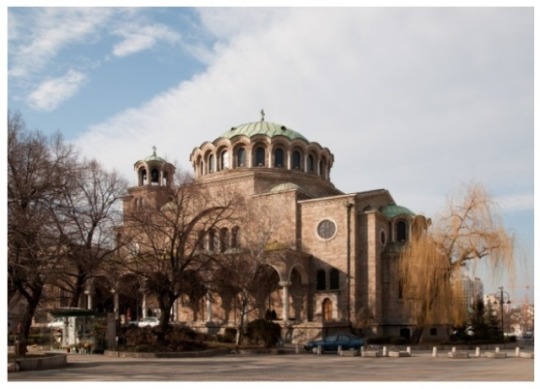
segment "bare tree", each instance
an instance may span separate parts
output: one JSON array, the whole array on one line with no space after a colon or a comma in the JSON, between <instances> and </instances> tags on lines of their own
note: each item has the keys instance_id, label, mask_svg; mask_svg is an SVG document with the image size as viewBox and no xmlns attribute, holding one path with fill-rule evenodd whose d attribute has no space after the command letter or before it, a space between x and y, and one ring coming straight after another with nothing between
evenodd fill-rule
<instances>
[{"instance_id":1,"label":"bare tree","mask_svg":"<svg viewBox=\"0 0 540 389\"><path fill-rule=\"evenodd\" d=\"M513 239L496 216L494 203L481 186L472 184L461 194L449 199L446 209L437 222L429 229L425 218L418 217L413 227L412 239L402 253L400 261L399 272L404 297L409 301L411 310L416 321L416 329L412 339L419 342L424 326L429 325L437 325L442 324L461 325L467 318L461 297L462 289L460 282L464 268L474 271L478 265L487 265L495 272L506 270L512 273L513 255Z\"/></svg>"},{"instance_id":2,"label":"bare tree","mask_svg":"<svg viewBox=\"0 0 540 389\"><path fill-rule=\"evenodd\" d=\"M70 190L64 191L57 213L58 225L66 239L66 248L65 265L62 269L63 276L56 279L55 285L67 291L67 295L71 296L69 306L79 306L86 282L96 274L106 258L112 254L116 248L115 243L114 228L121 222L121 214L118 201L125 195L127 184L115 171L108 172L95 160L83 161L78 164L76 172L70 177Z\"/></svg>"},{"instance_id":3,"label":"bare tree","mask_svg":"<svg viewBox=\"0 0 540 389\"><path fill-rule=\"evenodd\" d=\"M41 133L27 131L20 115L9 113L8 118L8 163L7 167L8 187L8 280L10 299L15 293L25 304L23 317L19 327L22 350L26 350L27 340L33 317L43 295L44 287L56 274L57 266L65 251L65 238L59 231L56 216L57 207L67 187L68 177L72 174L75 161L75 154L71 147L65 145L59 135L47 140Z\"/></svg>"},{"instance_id":4,"label":"bare tree","mask_svg":"<svg viewBox=\"0 0 540 389\"><path fill-rule=\"evenodd\" d=\"M152 209L142 209L130 215L121 230L122 238L132 249L128 255L125 249L122 262L128 272L136 274L143 281L146 292L154 294L157 298L161 314L158 330L158 341L164 342L166 329L170 320L171 310L176 299L183 294L189 295L194 290L198 291L204 286L212 257L211 253L200 250L204 238L214 229L221 224L230 223L242 201L241 197L235 193L210 193L204 190L189 177L181 172L176 174L176 183L162 189L167 190L170 201L158 210Z\"/></svg>"},{"instance_id":5,"label":"bare tree","mask_svg":"<svg viewBox=\"0 0 540 389\"><path fill-rule=\"evenodd\" d=\"M268 251L270 246L283 247L271 241L276 222L273 216L264 205L251 203L246 208L241 220L241 225L243 226L241 242L239 247L226 253L218 258L218 267L214 272L213 287L217 289L218 293L231 296L238 301L240 319L237 326L236 345L241 344L245 325L250 303L259 300L261 296L266 297L272 292L275 284L272 275L276 272L268 265Z\"/></svg>"}]
</instances>

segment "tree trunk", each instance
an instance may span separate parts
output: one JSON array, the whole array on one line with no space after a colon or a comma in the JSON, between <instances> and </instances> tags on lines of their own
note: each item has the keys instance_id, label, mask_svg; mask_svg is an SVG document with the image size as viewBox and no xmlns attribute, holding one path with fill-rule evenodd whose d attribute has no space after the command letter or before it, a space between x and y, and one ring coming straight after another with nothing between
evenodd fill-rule
<instances>
[{"instance_id":1,"label":"tree trunk","mask_svg":"<svg viewBox=\"0 0 540 389\"><path fill-rule=\"evenodd\" d=\"M27 304L24 312L23 317L21 322L17 324L16 331L17 336L16 340L19 344L19 349L15 351L19 353L24 356L26 354L30 329L32 324L32 322L41 294L42 290L34 291L34 293L31 297L27 297L26 300Z\"/></svg>"},{"instance_id":2,"label":"tree trunk","mask_svg":"<svg viewBox=\"0 0 540 389\"><path fill-rule=\"evenodd\" d=\"M237 329L236 340L236 346L238 346L242 343L243 337L243 331L245 319L246 312L246 308L248 303L248 299L242 299L241 304L241 312L240 321Z\"/></svg>"},{"instance_id":3,"label":"tree trunk","mask_svg":"<svg viewBox=\"0 0 540 389\"><path fill-rule=\"evenodd\" d=\"M419 344L421 340L424 329L424 327L422 326L417 326L414 330L412 335L411 342L414 344Z\"/></svg>"},{"instance_id":4,"label":"tree trunk","mask_svg":"<svg viewBox=\"0 0 540 389\"><path fill-rule=\"evenodd\" d=\"M159 344L163 345L166 341L166 335L168 326L169 326L173 304L176 299L175 297L168 294L166 294L159 297L159 304L161 312L160 323L158 327L157 336L157 340Z\"/></svg>"}]
</instances>

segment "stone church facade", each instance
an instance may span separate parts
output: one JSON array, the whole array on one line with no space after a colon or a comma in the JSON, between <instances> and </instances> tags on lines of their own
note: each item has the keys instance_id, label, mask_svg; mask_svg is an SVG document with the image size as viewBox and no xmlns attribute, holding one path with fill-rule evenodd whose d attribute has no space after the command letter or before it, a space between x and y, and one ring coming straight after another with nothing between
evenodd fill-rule
<instances>
[{"instance_id":1,"label":"stone church facade","mask_svg":"<svg viewBox=\"0 0 540 389\"><path fill-rule=\"evenodd\" d=\"M380 189L343 194L329 179L335 158L330 150L283 125L267 121L261 120L233 127L217 138L194 148L190 156L195 182L212 191L225 187L243 194L251 204L267 211L275 221L270 244L265 252L265 262L272 270L276 286L270 297L265 295L259 307L255 301L249 314L251 320L272 312L285 330L286 340L299 342L332 330L355 328L374 336L410 336L415 325L401 296L396 269L399 253L410 237L413 224L422 217L397 204L388 190ZM158 156L155 151L152 155L134 164L139 183L130 189L124 200L124 214L143 206L158 209L169 201L163 188L170 183L174 174L174 166ZM206 297L197 312L180 298L174 308L174 320L207 330L217 331L236 325L239 319L237 309L227 308L218 292ZM244 225L235 225L222 230L221 241L226 240L223 251L241 244ZM152 311L152 296L143 296L142 316ZM208 238L204 250L219 250L213 244L213 238Z\"/></svg>"}]
</instances>

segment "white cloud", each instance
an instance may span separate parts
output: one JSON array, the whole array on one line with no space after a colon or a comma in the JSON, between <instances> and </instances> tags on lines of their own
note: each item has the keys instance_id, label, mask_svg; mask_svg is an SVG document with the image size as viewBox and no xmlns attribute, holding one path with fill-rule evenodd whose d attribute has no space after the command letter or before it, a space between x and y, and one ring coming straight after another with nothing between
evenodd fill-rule
<instances>
[{"instance_id":1,"label":"white cloud","mask_svg":"<svg viewBox=\"0 0 540 389\"><path fill-rule=\"evenodd\" d=\"M44 111L54 111L57 107L76 93L86 81L87 77L85 74L75 70L69 70L66 74L60 77L48 79L43 82L33 91L29 95L27 99L28 104L34 109Z\"/></svg>"},{"instance_id":2,"label":"white cloud","mask_svg":"<svg viewBox=\"0 0 540 389\"><path fill-rule=\"evenodd\" d=\"M507 213L525 211L534 211L534 198L533 194L523 194L517 193L515 194L495 197L494 200L500 207L503 212Z\"/></svg>"},{"instance_id":3,"label":"white cloud","mask_svg":"<svg viewBox=\"0 0 540 389\"><path fill-rule=\"evenodd\" d=\"M124 39L113 47L113 54L118 57L124 57L151 48L162 40L172 44L176 43L180 41L180 34L163 25L155 24L153 25L140 26L138 25L128 25L115 30L112 34L120 36Z\"/></svg>"},{"instance_id":4,"label":"white cloud","mask_svg":"<svg viewBox=\"0 0 540 389\"><path fill-rule=\"evenodd\" d=\"M9 12L10 32L10 54L9 77L27 77L40 71L67 45L88 41L107 21L113 10L108 8L74 8L35 8L30 12L19 14L15 11Z\"/></svg>"},{"instance_id":5,"label":"white cloud","mask_svg":"<svg viewBox=\"0 0 540 389\"><path fill-rule=\"evenodd\" d=\"M429 212L460 184L474 179L485 182L490 192L509 193L518 184L521 192L533 191L533 126L533 19L531 10L515 8L407 9L395 8L293 8L289 9L202 9L201 14L206 27L218 38L208 69L191 80L172 87L141 106L119 113L114 117L89 129L79 142L86 151L133 179L132 162L151 153L151 147L156 144L159 154L190 168L188 158L193 148L205 141L214 139L233 126L258 119L260 109L265 108L267 120L285 124L331 150L336 157L331 180L346 193L384 187L391 191L396 201L416 212Z\"/></svg>"}]
</instances>

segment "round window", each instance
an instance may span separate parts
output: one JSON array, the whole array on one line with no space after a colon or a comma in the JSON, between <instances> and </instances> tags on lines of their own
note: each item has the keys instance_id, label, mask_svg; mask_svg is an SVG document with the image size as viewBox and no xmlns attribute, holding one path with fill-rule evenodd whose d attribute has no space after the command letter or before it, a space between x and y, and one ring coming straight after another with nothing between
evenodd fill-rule
<instances>
[{"instance_id":1,"label":"round window","mask_svg":"<svg viewBox=\"0 0 540 389\"><path fill-rule=\"evenodd\" d=\"M326 219L322 221L321 221L318 226L317 228L317 232L320 237L324 239L329 239L333 237L335 235L336 231L336 226L334 222L330 220Z\"/></svg>"}]
</instances>

